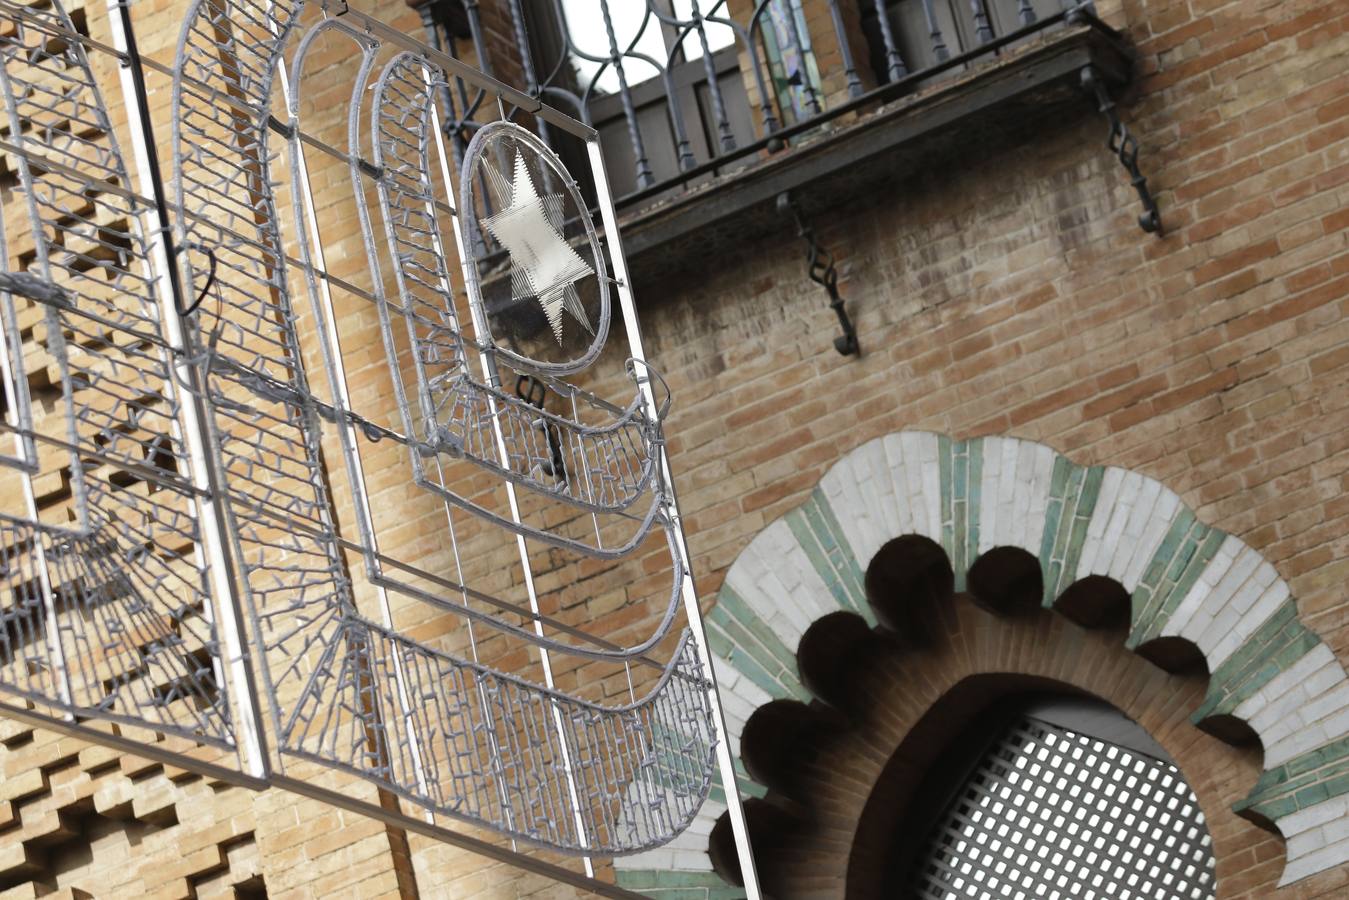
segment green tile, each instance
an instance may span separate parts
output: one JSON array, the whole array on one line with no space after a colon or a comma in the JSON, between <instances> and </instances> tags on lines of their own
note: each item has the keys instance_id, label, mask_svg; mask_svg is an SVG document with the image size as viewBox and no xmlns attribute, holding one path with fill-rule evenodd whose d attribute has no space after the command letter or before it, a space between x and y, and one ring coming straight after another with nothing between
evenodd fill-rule
<instances>
[{"instance_id":1,"label":"green tile","mask_svg":"<svg viewBox=\"0 0 1349 900\"><path fill-rule=\"evenodd\" d=\"M1196 521L1168 567L1166 574L1149 601L1146 609L1135 607L1135 617L1126 646L1132 649L1160 634L1165 624L1216 555L1228 535Z\"/></svg>"},{"instance_id":2,"label":"green tile","mask_svg":"<svg viewBox=\"0 0 1349 900\"><path fill-rule=\"evenodd\" d=\"M1066 496L1071 505L1072 514L1068 521L1060 526L1063 537L1062 566L1059 577L1060 581L1056 595L1067 589L1076 578L1082 550L1091 518L1095 508L1104 474L1104 469L1100 467L1091 467L1082 471L1081 481L1075 497L1071 493Z\"/></svg>"},{"instance_id":3,"label":"green tile","mask_svg":"<svg viewBox=\"0 0 1349 900\"><path fill-rule=\"evenodd\" d=\"M966 476L963 480L965 488L963 511L963 522L957 521L954 543L961 553L960 566L955 566L956 590L966 590L966 575L978 556L980 526L984 441L980 437L963 442L966 458Z\"/></svg>"},{"instance_id":4,"label":"green tile","mask_svg":"<svg viewBox=\"0 0 1349 900\"><path fill-rule=\"evenodd\" d=\"M1190 717L1195 724L1214 714L1229 714L1271 680L1303 656L1320 641L1296 620L1296 604L1290 598L1210 676L1208 693L1204 702Z\"/></svg>"}]
</instances>

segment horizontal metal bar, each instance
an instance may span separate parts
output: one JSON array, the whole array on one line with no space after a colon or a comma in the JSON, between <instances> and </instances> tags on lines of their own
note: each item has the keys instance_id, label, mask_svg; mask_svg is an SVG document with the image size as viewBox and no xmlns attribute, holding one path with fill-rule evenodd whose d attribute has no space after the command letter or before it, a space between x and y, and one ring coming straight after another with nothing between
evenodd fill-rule
<instances>
[{"instance_id":1,"label":"horizontal metal bar","mask_svg":"<svg viewBox=\"0 0 1349 900\"><path fill-rule=\"evenodd\" d=\"M85 173L0 139L0 149L9 154L21 157L30 163L46 170L78 180L89 187L103 193L107 193L148 206L153 207L154 203L152 199L133 192L128 189L100 179L91 177Z\"/></svg>"},{"instance_id":2,"label":"horizontal metal bar","mask_svg":"<svg viewBox=\"0 0 1349 900\"><path fill-rule=\"evenodd\" d=\"M1086 29L1098 32L1117 42L1121 40L1119 32L1080 8L1059 12L929 67L912 73L896 81L886 83L811 117L774 131L770 134L726 152L650 186L618 198L615 203L622 209L667 192L675 185L682 185L702 176L713 174L728 164L763 151L772 142L788 139L815 129L828 122L870 106L880 105L912 89L919 83L943 72L996 54L999 49L1062 23L1079 24Z\"/></svg>"},{"instance_id":3,"label":"horizontal metal bar","mask_svg":"<svg viewBox=\"0 0 1349 900\"><path fill-rule=\"evenodd\" d=\"M267 789L267 781L254 778L236 770L172 751L165 750L156 745L130 740L120 735L85 725L80 722L60 719L0 701L0 714L34 727L56 732L110 747L129 754L187 770L237 786L257 790ZM157 730L148 723L143 728L147 730Z\"/></svg>"},{"instance_id":4,"label":"horizontal metal bar","mask_svg":"<svg viewBox=\"0 0 1349 900\"><path fill-rule=\"evenodd\" d=\"M85 460L116 468L138 476L144 480L168 488L187 496L207 496L177 474L166 474L163 470L111 456L83 444L79 445L30 429L17 428L0 419L0 434L15 434L72 453L77 453ZM180 458L174 454L175 461Z\"/></svg>"},{"instance_id":5,"label":"horizontal metal bar","mask_svg":"<svg viewBox=\"0 0 1349 900\"><path fill-rule=\"evenodd\" d=\"M390 42L422 56L445 72L493 95L528 113L532 113L550 124L587 141L598 140L594 129L556 109L547 105L532 97L482 73L449 55L435 49L374 18L349 7L343 2L336 14L356 21L370 35Z\"/></svg>"},{"instance_id":6,"label":"horizontal metal bar","mask_svg":"<svg viewBox=\"0 0 1349 900\"><path fill-rule=\"evenodd\" d=\"M0 0L0 11L9 15L12 19L21 21L27 26L47 34L61 37L70 41L112 56L125 63L130 61L128 55L108 44L103 43L92 38L64 28L47 21L33 17L29 8L13 3L8 0ZM150 61L142 59L143 64Z\"/></svg>"},{"instance_id":7,"label":"horizontal metal bar","mask_svg":"<svg viewBox=\"0 0 1349 900\"><path fill-rule=\"evenodd\" d=\"M345 152L301 130L298 135L300 141L330 157L350 166L352 162L351 156ZM439 199L432 198L431 202L437 210L451 216L456 215L456 210ZM368 161L357 159L355 163L359 166L370 166ZM280 122L272 128L283 127Z\"/></svg>"},{"instance_id":8,"label":"horizontal metal bar","mask_svg":"<svg viewBox=\"0 0 1349 900\"><path fill-rule=\"evenodd\" d=\"M439 840L497 861L608 897L624 900L645 900L643 895L573 872L565 868L405 814L386 810L379 806L281 774L274 774L267 780L254 778L236 770L149 744L131 740L114 733L73 721L62 720L0 701L0 714L30 726L71 736L162 764L176 767L235 786L260 791L273 787L282 789Z\"/></svg>"}]
</instances>

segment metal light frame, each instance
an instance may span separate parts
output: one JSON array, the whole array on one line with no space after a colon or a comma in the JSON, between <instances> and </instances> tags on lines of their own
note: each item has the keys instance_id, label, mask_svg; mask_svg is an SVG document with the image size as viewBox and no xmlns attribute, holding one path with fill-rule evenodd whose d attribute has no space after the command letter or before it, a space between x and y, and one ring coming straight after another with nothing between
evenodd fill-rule
<instances>
[{"instance_id":1,"label":"metal light frame","mask_svg":"<svg viewBox=\"0 0 1349 900\"><path fill-rule=\"evenodd\" d=\"M725 787L748 895L760 895L660 425L669 397L647 363L596 131L341 3L317 2L321 19L298 26L304 3L279 0L195 0L172 69L140 57L127 3L108 0L112 46L80 34L58 5L40 11L0 0L20 37L0 40L11 141L0 147L16 166L39 251L27 271L0 276L0 355L14 450L0 461L18 480L24 508L5 516L8 599L0 690L23 701L0 704L5 714L248 787L280 786L614 897L632 893L594 879L591 856L637 852L670 840L692 820L717 770ZM350 284L329 272L305 155L316 152L345 165L372 267L381 257L364 188L375 187L390 249L422 237L437 270L425 284L454 310L442 225L409 231L391 203L421 203L420 222L447 221L463 266L473 259L456 204L437 97L451 76L506 108L584 141L607 247L608 266L628 342L635 400L613 407L546 372L534 373L546 391L609 413L618 424L597 430L503 393L501 367L525 371L491 343L483 311L455 337L482 374L461 373L482 415L467 425L493 437L477 464L500 482L508 516L458 495L429 469L472 451L361 415L348 389L332 290L369 301L384 315L399 309L419 328L404 280L396 298ZM457 559L452 510L512 535L529 601L526 607L385 554L370 509L361 446L379 439L405 445L419 486L442 497ZM597 559L621 558L658 530L666 536L673 588L667 610L650 638L625 648L541 612L530 557L531 543ZM342 34L362 53L345 152L305 133L297 93L308 46L322 33ZM443 184L449 203L362 157L358 115L375 58L390 46L402 52L376 83L375 123L386 100L420 124L422 181ZM554 655L663 669L647 697L608 707L556 688ZM651 497L642 516L569 477L550 487L539 474L545 452L588 474L634 447L647 463L628 491ZM464 616L474 660L435 651L398 633L391 592ZM110 683L82 675L85 620L120 627L147 620L134 642L141 668ZM93 52L117 59L138 192L132 186L86 57ZM477 662L476 625L537 650L544 677L540 685ZM56 436L35 420L24 365L34 351L56 364L65 430ZM145 72L174 78L172 190L161 175L145 84ZM96 242L108 232L98 217L119 203L121 230L92 264L112 283L81 292L87 264L58 233L91 223ZM335 427L359 534L353 540L338 527L320 440L324 421ZM53 451L68 459L73 526L44 522L32 480L50 473ZM328 392L310 388L284 271L300 272ZM287 254L268 173L268 142L285 141L297 257ZM521 501L567 503L595 522L594 543L532 523ZM135 359L142 390L108 411L84 399L104 366L127 365ZM305 763L356 776L422 808L418 817L304 775ZM79 75L77 106L10 83L43 62ZM361 617L346 554L362 559L381 620ZM517 839L583 859L584 874L518 851ZM151 413L165 424L129 457L117 441ZM682 608L688 631L664 664L650 657ZM603 546L603 515L637 529L626 544ZM196 585L184 604L181 583L142 574L170 563ZM509 845L446 828L441 821L478 825L509 839ZM167 687L144 695L146 672L177 664ZM64 208L42 206L49 180L62 184ZM545 439L506 427L533 414ZM105 476L140 488L117 500ZM278 87L289 121L273 114L273 88ZM78 137L80 151L63 160L57 150ZM19 327L35 310L46 330ZM53 119L37 141L33 115ZM93 139L68 123L91 119ZM134 530L142 519L161 529L147 536ZM108 730L107 720L145 729ZM611 442L620 427L632 440Z\"/></svg>"}]
</instances>

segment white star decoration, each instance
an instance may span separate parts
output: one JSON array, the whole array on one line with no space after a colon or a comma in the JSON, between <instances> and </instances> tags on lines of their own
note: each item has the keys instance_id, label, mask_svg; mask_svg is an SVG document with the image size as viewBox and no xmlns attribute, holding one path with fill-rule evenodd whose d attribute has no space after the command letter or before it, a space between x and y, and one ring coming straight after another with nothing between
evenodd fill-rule
<instances>
[{"instance_id":1,"label":"white star decoration","mask_svg":"<svg viewBox=\"0 0 1349 900\"><path fill-rule=\"evenodd\" d=\"M523 156L516 152L513 183L507 186L503 177L491 165L487 166L489 177L504 201L504 207L499 213L481 220L484 227L508 252L513 264L512 282L515 299L530 296L537 298L560 346L562 342L562 313L564 309L590 333L594 333L575 288L575 282L593 273L592 267L566 242L553 219L561 216L550 216L546 203L538 194Z\"/></svg>"}]
</instances>

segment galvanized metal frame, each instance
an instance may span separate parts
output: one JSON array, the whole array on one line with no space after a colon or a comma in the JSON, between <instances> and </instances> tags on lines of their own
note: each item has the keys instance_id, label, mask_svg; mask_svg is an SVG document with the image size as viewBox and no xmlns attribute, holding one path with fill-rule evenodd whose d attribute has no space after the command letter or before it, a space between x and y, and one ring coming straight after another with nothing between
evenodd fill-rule
<instances>
[{"instance_id":1,"label":"galvanized metal frame","mask_svg":"<svg viewBox=\"0 0 1349 900\"><path fill-rule=\"evenodd\" d=\"M189 14L172 71L138 56L128 5L109 0L112 46L82 36L58 8L47 14L1 0L4 10L62 40L73 61L92 51L116 56L141 194L132 191L86 63L82 69L111 152L94 172L28 148L8 80L13 54L2 72L14 142L0 148L16 159L35 231L43 220L30 162L102 202L128 203L145 236L138 244L140 298L155 302L139 319L110 323L157 359L162 387L152 401L172 413L164 443L179 461L170 474L155 456L120 458L79 431L87 384L74 378L63 336L92 312L61 270L0 277L0 356L17 452L0 460L29 483L24 508L5 520L32 532L26 542L40 601L25 614L46 631L42 684L0 684L43 708L0 704L1 712L247 786L281 785L615 897L632 894L594 880L590 856L637 852L671 839L693 818L718 767L732 810L751 898L759 893L660 429L669 393L646 363L595 131L344 5L319 3L326 17L305 27L289 72L285 59L303 4L271 0L196 0ZM498 515L426 477L415 481L441 494L457 556L451 508L503 529L516 544L529 600L524 607L382 553L367 498L361 442L388 439L407 445L413 466L446 453L409 429L387 427L353 409L331 292L337 288L387 311L409 303L347 282L329 273L305 155L314 151L347 164L370 259L380 258L361 186L377 183L388 225L388 174L362 158L358 122L363 90L381 43L400 46L424 96L423 174L450 195L423 197L427 222L446 213L463 264L472 260L454 195L436 96L451 74L502 104L585 141L630 348L635 399L617 406L539 371L546 388L570 399L572 414L534 411L546 434L570 427L577 483L558 492L520 467L502 423L525 408L500 389L502 359L518 371L522 362L494 347L482 308L471 303L473 333L459 332L466 353L477 354L496 459L472 460L500 480L511 514ZM97 562L102 488L84 485L83 460L109 464L188 505L173 521L190 526L206 636L196 679L208 679L217 701L206 706L217 725L82 702L64 665L71 564L91 566L78 590L93 603L114 603L122 590L155 596L136 568L159 551L128 555L123 576ZM546 544L597 559L622 557L658 526L670 552L671 599L652 636L626 649L540 612L528 545ZM345 34L363 53L345 153L304 132L299 99L306 48L322 33ZM15 295L40 304L63 392L67 430L62 438L36 429L26 394ZM463 615L474 660L458 659L399 635L389 591ZM621 497L601 496L590 477L586 440L603 440L617 428L633 428L646 463ZM632 702L609 707L556 689L552 653L622 665ZM44 448L69 455L77 529L44 526L30 483ZM161 184L143 72L173 74L174 196ZM388 810L290 773L291 760L354 774L423 808L423 819ZM475 623L538 648L543 685L478 663ZM593 519L596 542L578 541L527 522L516 493L545 491ZM284 271L296 266L302 278L330 396L322 398L309 386ZM333 485L321 460L322 422L335 424L360 535L344 537L333 515ZM584 859L585 875L449 830L439 820L466 822ZM296 257L286 254L267 169L268 139L274 134L286 142ZM220 747L225 760L107 733L84 719L110 719ZM360 554L383 622L361 616L344 553ZM636 536L617 546L600 542L602 515L631 522ZM682 609L689 628L665 662L651 659ZM632 665L662 669L644 698L633 691ZM524 816L514 772L531 772L534 819ZM598 428L575 419L579 399L615 418ZM474 777L494 784L497 796L456 793ZM489 765L474 773L475 743L485 732ZM289 121L271 113L272 87L280 87ZM479 723L455 739L452 724L462 714ZM438 290L453 310L449 271L441 271ZM405 573L437 587L431 593L389 573ZM314 663L304 675L277 653ZM430 232L438 259L447 257L438 228ZM642 495L650 498L646 513L627 512ZM523 629L500 614L527 619Z\"/></svg>"},{"instance_id":2,"label":"galvanized metal frame","mask_svg":"<svg viewBox=\"0 0 1349 900\"><path fill-rule=\"evenodd\" d=\"M18 174L22 209L12 211L30 245L28 271L7 277L8 292L2 295L7 389L17 400L6 419L19 453L2 461L18 475L21 509L3 515L5 620L0 686L63 727L88 716L149 728L233 753L232 697L222 669L207 585L210 562L202 546L196 487L178 472L190 468L191 451L183 441L182 405L170 348L159 333L152 201L132 192L116 136L78 34L59 6L38 11L6 3L0 8L15 24L0 42L0 79L11 140L2 148ZM60 386L55 429L34 420L23 359L45 366ZM33 480L38 476L69 481L66 523L38 511ZM29 301L33 330L28 338L19 333L16 293ZM11 251L6 238L0 238L7 269Z\"/></svg>"}]
</instances>

